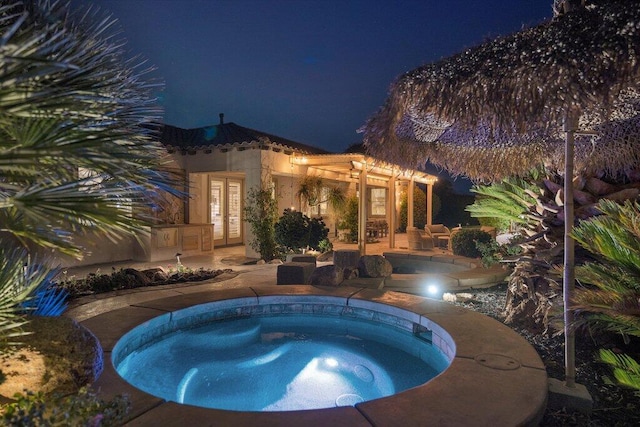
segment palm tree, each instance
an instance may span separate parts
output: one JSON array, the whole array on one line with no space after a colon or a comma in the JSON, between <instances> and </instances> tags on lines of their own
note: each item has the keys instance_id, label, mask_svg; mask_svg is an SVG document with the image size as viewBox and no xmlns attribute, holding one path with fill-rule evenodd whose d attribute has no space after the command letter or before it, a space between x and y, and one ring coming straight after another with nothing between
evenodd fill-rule
<instances>
[{"instance_id":1,"label":"palm tree","mask_svg":"<svg viewBox=\"0 0 640 427\"><path fill-rule=\"evenodd\" d=\"M156 106L153 94L161 86L146 82L143 78L148 71L132 60L124 60L123 44L115 39L115 20L110 17L99 17L97 11L73 14L66 3L43 0L18 0L0 7L0 246L3 250L5 280L0 291L1 305L18 305L28 292L39 285L38 281L26 281L9 271L28 262L27 254L39 261L42 271L51 268L51 253L61 253L80 258L84 251L76 237L83 234L116 241L126 235L135 235L146 222L144 213L149 211L154 195L163 190L172 191L173 178L163 170L165 151L152 137L154 125L161 117L161 110ZM0 316L4 320L14 312L4 310Z\"/></svg>"},{"instance_id":2,"label":"palm tree","mask_svg":"<svg viewBox=\"0 0 640 427\"><path fill-rule=\"evenodd\" d=\"M597 206L604 215L583 222L573 230L573 237L591 251L597 257L597 262L590 262L576 268L576 278L585 283L595 286L577 289L573 300L577 312L584 314L577 324L585 323L592 329L620 334L627 340L640 337L640 203L627 201L622 204L604 199ZM603 361L613 366L616 378L622 383L640 390L640 366L630 357L616 354L610 350L602 349L599 354Z\"/></svg>"}]
</instances>

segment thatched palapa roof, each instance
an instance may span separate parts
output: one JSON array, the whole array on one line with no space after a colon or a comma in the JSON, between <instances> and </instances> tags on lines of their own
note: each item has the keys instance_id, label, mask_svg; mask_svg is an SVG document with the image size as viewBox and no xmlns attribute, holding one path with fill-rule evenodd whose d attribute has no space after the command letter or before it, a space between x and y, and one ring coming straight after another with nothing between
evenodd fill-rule
<instances>
[{"instance_id":1,"label":"thatched palapa roof","mask_svg":"<svg viewBox=\"0 0 640 427\"><path fill-rule=\"evenodd\" d=\"M509 175L519 175L540 164L559 169L564 162L562 124L568 109L579 114L579 131L584 132L576 138L576 166L581 169L602 169L612 173L640 165L638 141L640 137L640 96L637 90L640 79L640 1L618 0L586 0L585 5L532 28L488 42L437 62L420 67L401 76L392 84L386 104L364 127L365 143L370 154L407 167L418 167L428 160L456 174L464 174L474 179L489 180Z\"/></svg>"}]
</instances>

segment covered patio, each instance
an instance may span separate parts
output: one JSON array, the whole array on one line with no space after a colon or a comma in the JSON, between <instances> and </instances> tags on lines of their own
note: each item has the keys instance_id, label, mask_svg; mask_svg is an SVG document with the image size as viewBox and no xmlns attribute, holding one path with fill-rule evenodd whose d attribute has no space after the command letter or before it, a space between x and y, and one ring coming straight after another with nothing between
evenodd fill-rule
<instances>
[{"instance_id":1,"label":"covered patio","mask_svg":"<svg viewBox=\"0 0 640 427\"><path fill-rule=\"evenodd\" d=\"M386 238L388 248L398 248L396 229L398 223L399 189L405 185L407 193L407 212L408 224L414 224L414 188L417 183L426 184L426 224L432 224L433 186L437 180L435 176L416 170L409 170L363 154L351 153L348 154L325 154L293 155L290 159L292 167L298 167L298 174L351 183L356 186L358 198L358 248L362 254L367 254L367 239L374 230L368 227L371 221L381 217L371 215L371 207L370 188L381 188L386 190L384 219L389 226L387 233L381 233L377 237Z\"/></svg>"}]
</instances>

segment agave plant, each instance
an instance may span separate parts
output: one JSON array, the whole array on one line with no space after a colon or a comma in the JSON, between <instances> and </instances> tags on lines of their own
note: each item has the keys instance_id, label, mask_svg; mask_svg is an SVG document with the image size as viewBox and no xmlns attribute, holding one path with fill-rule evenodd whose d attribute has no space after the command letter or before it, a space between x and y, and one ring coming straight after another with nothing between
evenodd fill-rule
<instances>
[{"instance_id":1,"label":"agave plant","mask_svg":"<svg viewBox=\"0 0 640 427\"><path fill-rule=\"evenodd\" d=\"M631 337L640 337L640 203L629 201L619 204L613 201L604 199L598 203L599 210L604 214L582 222L573 231L573 237L596 256L599 262L589 262L576 269L576 278L582 282L594 285L595 288L583 288L576 291L573 301L576 312L583 314L575 326L586 324L594 330L608 331L620 334L627 340ZM616 378L640 390L640 377L637 363L627 356L622 357L605 350L599 355L603 361L613 366Z\"/></svg>"},{"instance_id":2,"label":"agave plant","mask_svg":"<svg viewBox=\"0 0 640 427\"><path fill-rule=\"evenodd\" d=\"M82 14L71 13L68 3L45 0L15 0L0 4L0 166L0 248L25 248L33 255L40 253L62 253L80 258L85 250L75 237L89 233L97 238L116 241L126 235L134 235L146 221L145 214L158 191L172 191L173 177L163 170L165 151L152 137L153 127L161 118L161 111L155 102L154 94L160 87L144 80L147 71L134 61L125 59L123 43L116 39L115 20L91 10ZM15 292L19 276L11 273L16 266L22 266L23 251L8 251L3 265L8 279L0 282L16 305L31 291L39 286L38 280L22 282L23 291ZM47 277L45 261L38 277Z\"/></svg>"}]
</instances>

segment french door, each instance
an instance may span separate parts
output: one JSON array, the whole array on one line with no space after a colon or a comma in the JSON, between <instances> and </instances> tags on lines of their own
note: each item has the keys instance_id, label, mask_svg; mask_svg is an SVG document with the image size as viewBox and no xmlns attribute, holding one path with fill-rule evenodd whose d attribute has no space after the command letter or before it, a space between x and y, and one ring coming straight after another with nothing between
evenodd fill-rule
<instances>
[{"instance_id":1,"label":"french door","mask_svg":"<svg viewBox=\"0 0 640 427\"><path fill-rule=\"evenodd\" d=\"M214 244L217 246L222 246L234 244L239 244L243 242L242 225L242 212L243 208L242 199L242 191L243 181L239 179L220 177L209 175L209 217L210 223L214 224Z\"/></svg>"}]
</instances>

